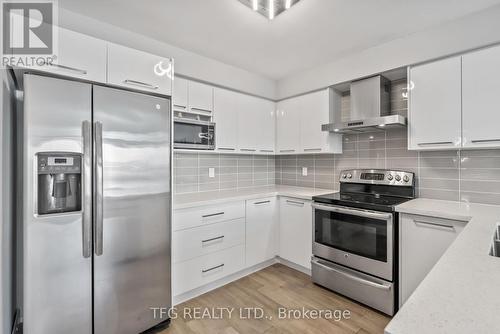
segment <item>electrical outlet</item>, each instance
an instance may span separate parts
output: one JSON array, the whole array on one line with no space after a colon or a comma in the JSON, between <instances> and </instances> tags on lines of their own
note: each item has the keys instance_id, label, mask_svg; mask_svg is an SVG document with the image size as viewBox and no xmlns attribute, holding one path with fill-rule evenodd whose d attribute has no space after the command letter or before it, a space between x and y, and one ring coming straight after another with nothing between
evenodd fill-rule
<instances>
[{"instance_id":1,"label":"electrical outlet","mask_svg":"<svg viewBox=\"0 0 500 334\"><path fill-rule=\"evenodd\" d=\"M211 167L209 169L209 178L215 178L215 168Z\"/></svg>"},{"instance_id":2,"label":"electrical outlet","mask_svg":"<svg viewBox=\"0 0 500 334\"><path fill-rule=\"evenodd\" d=\"M308 174L308 168L306 167L302 167L302 176L307 176Z\"/></svg>"}]
</instances>

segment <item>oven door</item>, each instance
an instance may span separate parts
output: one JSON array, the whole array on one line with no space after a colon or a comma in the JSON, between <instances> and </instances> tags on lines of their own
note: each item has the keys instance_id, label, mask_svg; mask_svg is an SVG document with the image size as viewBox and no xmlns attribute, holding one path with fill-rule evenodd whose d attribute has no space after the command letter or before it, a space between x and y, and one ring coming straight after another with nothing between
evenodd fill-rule
<instances>
[{"instance_id":1,"label":"oven door","mask_svg":"<svg viewBox=\"0 0 500 334\"><path fill-rule=\"evenodd\" d=\"M215 142L214 137L215 125L214 123L202 121L185 119L174 119L174 148L185 149L192 149L215 150Z\"/></svg>"},{"instance_id":2,"label":"oven door","mask_svg":"<svg viewBox=\"0 0 500 334\"><path fill-rule=\"evenodd\" d=\"M314 212L313 254L318 257L391 281L393 280L394 231L393 227L394 217L392 213L388 213L313 203Z\"/></svg>"}]
</instances>

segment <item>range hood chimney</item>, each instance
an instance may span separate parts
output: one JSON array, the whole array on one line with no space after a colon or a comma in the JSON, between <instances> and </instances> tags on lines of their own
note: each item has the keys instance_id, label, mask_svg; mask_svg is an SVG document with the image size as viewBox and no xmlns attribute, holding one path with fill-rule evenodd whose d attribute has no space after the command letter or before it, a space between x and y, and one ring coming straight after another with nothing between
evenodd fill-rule
<instances>
[{"instance_id":1,"label":"range hood chimney","mask_svg":"<svg viewBox=\"0 0 500 334\"><path fill-rule=\"evenodd\" d=\"M355 133L372 131L375 129L385 129L397 127L405 127L407 122L406 117L397 114L392 116L390 113L390 90L391 86L389 80L380 75L370 78L352 82L350 86L351 107L348 121L336 121L332 123L322 125L322 130L337 133Z\"/></svg>"}]
</instances>

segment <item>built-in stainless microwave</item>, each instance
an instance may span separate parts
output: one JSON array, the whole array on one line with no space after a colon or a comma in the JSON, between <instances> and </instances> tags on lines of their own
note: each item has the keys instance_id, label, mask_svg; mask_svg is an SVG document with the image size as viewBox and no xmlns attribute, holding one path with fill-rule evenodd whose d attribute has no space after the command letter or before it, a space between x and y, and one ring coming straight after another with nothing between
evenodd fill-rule
<instances>
[{"instance_id":1,"label":"built-in stainless microwave","mask_svg":"<svg viewBox=\"0 0 500 334\"><path fill-rule=\"evenodd\" d=\"M178 118L174 118L174 148L183 149L213 150L215 149L215 123L206 121Z\"/></svg>"}]
</instances>

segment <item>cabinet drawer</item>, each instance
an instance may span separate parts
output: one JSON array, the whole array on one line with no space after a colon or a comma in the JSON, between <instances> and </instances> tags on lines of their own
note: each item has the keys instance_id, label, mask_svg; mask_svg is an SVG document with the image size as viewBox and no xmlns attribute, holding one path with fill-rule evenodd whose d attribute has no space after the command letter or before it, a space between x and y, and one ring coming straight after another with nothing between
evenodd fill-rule
<instances>
[{"instance_id":1,"label":"cabinet drawer","mask_svg":"<svg viewBox=\"0 0 500 334\"><path fill-rule=\"evenodd\" d=\"M245 217L245 201L237 202L211 206L207 206L185 209L177 210L174 212L173 223L173 230L176 231L199 226L209 224L232 220Z\"/></svg>"},{"instance_id":2,"label":"cabinet drawer","mask_svg":"<svg viewBox=\"0 0 500 334\"><path fill-rule=\"evenodd\" d=\"M108 83L118 86L155 93L166 95L171 95L172 87L172 67L171 60L133 49L110 43L108 46Z\"/></svg>"},{"instance_id":3,"label":"cabinet drawer","mask_svg":"<svg viewBox=\"0 0 500 334\"><path fill-rule=\"evenodd\" d=\"M173 265L173 295L176 296L214 281L222 278L243 269L244 265L244 244L218 252L210 254L187 261L177 263Z\"/></svg>"},{"instance_id":4,"label":"cabinet drawer","mask_svg":"<svg viewBox=\"0 0 500 334\"><path fill-rule=\"evenodd\" d=\"M185 230L177 231L173 233L173 247L172 254L174 263L185 261L190 259L236 246L245 243L245 220L241 218L236 220L203 226Z\"/></svg>"}]
</instances>

